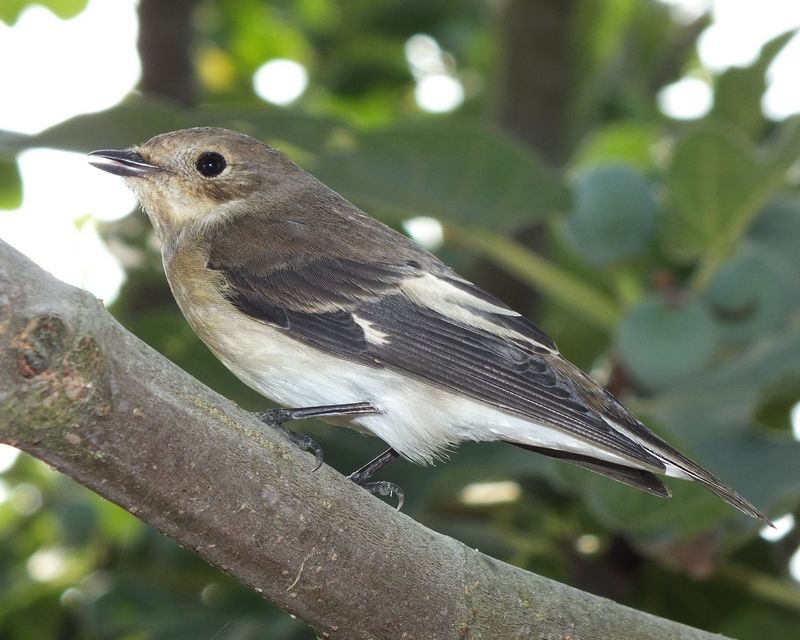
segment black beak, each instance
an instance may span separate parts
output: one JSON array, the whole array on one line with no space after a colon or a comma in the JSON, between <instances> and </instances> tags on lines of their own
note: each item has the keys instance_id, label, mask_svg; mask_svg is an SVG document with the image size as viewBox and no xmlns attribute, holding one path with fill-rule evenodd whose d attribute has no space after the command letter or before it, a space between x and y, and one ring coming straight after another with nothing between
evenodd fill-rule
<instances>
[{"instance_id":1,"label":"black beak","mask_svg":"<svg viewBox=\"0 0 800 640\"><path fill-rule=\"evenodd\" d=\"M91 152L88 156L88 160L90 164L98 168L113 174L124 177L140 177L152 173L164 171L161 167L147 163L143 159L137 152L130 150L100 150Z\"/></svg>"}]
</instances>

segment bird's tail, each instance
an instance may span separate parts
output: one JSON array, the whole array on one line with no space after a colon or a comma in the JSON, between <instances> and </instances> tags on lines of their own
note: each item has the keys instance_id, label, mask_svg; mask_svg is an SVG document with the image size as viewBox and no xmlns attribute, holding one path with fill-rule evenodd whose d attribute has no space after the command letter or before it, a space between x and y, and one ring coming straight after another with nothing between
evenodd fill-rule
<instances>
[{"instance_id":1,"label":"bird's tail","mask_svg":"<svg viewBox=\"0 0 800 640\"><path fill-rule=\"evenodd\" d=\"M625 484L663 498L671 498L671 491L655 474L649 471L583 455L513 442L517 446L550 457L572 463ZM774 528L772 521L750 502L720 480L663 441L659 447L647 447L650 452L671 467L677 468L680 472L680 476L697 482L729 504L746 514L760 519Z\"/></svg>"}]
</instances>

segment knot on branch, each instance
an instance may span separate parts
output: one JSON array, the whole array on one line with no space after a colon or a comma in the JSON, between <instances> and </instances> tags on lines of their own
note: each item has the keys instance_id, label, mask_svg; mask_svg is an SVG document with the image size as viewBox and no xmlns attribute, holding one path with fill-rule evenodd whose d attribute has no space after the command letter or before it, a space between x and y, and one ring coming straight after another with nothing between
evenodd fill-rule
<instances>
[{"instance_id":1,"label":"knot on branch","mask_svg":"<svg viewBox=\"0 0 800 640\"><path fill-rule=\"evenodd\" d=\"M53 315L43 315L31 319L18 335L16 342L16 372L24 380L29 402L24 403L30 413L36 413L44 423L55 424L72 422L79 412L85 416L87 407L90 414L99 417L111 412L111 392L105 357L96 341L91 336L75 336L61 318Z\"/></svg>"},{"instance_id":2,"label":"knot on branch","mask_svg":"<svg viewBox=\"0 0 800 640\"><path fill-rule=\"evenodd\" d=\"M17 359L17 371L23 378L31 379L47 371L52 365L54 358L63 352L65 339L67 332L66 326L60 318L53 316L42 316L32 319L19 335Z\"/></svg>"}]
</instances>

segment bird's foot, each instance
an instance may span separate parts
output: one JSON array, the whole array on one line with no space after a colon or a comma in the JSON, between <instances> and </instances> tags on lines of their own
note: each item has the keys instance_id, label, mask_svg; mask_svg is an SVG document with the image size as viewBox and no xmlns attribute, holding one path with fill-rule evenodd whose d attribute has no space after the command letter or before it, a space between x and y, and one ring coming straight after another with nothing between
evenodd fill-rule
<instances>
[{"instance_id":1,"label":"bird's foot","mask_svg":"<svg viewBox=\"0 0 800 640\"><path fill-rule=\"evenodd\" d=\"M374 481L372 482L361 483L355 482L361 487L374 495L386 497L397 497L396 511L400 511L404 503L404 492L397 484L386 481Z\"/></svg>"},{"instance_id":2,"label":"bird's foot","mask_svg":"<svg viewBox=\"0 0 800 640\"><path fill-rule=\"evenodd\" d=\"M391 448L381 454L361 468L346 477L374 495L386 497L391 497L396 496L398 500L397 508L398 512L402 507L404 503L404 494L401 488L397 484L386 481L371 481L372 476L387 464L398 457L399 455L395 450Z\"/></svg>"},{"instance_id":3,"label":"bird's foot","mask_svg":"<svg viewBox=\"0 0 800 640\"><path fill-rule=\"evenodd\" d=\"M261 412L256 414L259 419L269 426L280 429L290 441L300 448L314 454L316 461L313 471L319 469L323 462L323 451L319 444L308 435L290 430L284 426L286 422L307 419L343 416L372 415L380 412L368 402L335 405L329 405L299 408L281 409L274 409Z\"/></svg>"}]
</instances>

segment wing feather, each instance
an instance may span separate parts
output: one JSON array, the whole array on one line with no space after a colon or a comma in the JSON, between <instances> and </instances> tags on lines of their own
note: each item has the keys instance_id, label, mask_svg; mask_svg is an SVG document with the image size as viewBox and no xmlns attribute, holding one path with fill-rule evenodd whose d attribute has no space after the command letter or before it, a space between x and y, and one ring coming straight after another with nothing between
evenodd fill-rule
<instances>
[{"instance_id":1,"label":"wing feather","mask_svg":"<svg viewBox=\"0 0 800 640\"><path fill-rule=\"evenodd\" d=\"M476 303L474 310L484 322L474 327L465 319L455 319L408 298L402 291L405 280L426 275L411 265L394 266L383 263L363 263L319 258L257 274L245 264L234 267L210 263L210 267L222 271L227 278L226 297L244 313L279 327L293 337L330 353L371 365L397 369L438 386L556 428L657 471L665 470L662 462L635 441L609 425L587 402L571 378L552 364L562 359L556 352L542 346L543 334L528 321L522 322L503 305L497 314L490 314L488 305ZM380 343L370 342L358 320L367 322L388 338ZM503 331L514 323L525 329L513 340ZM486 329L486 319L497 325L499 335ZM484 293L479 302L496 301ZM467 292L472 290L462 283L459 288ZM545 346L553 344L548 337Z\"/></svg>"}]
</instances>

